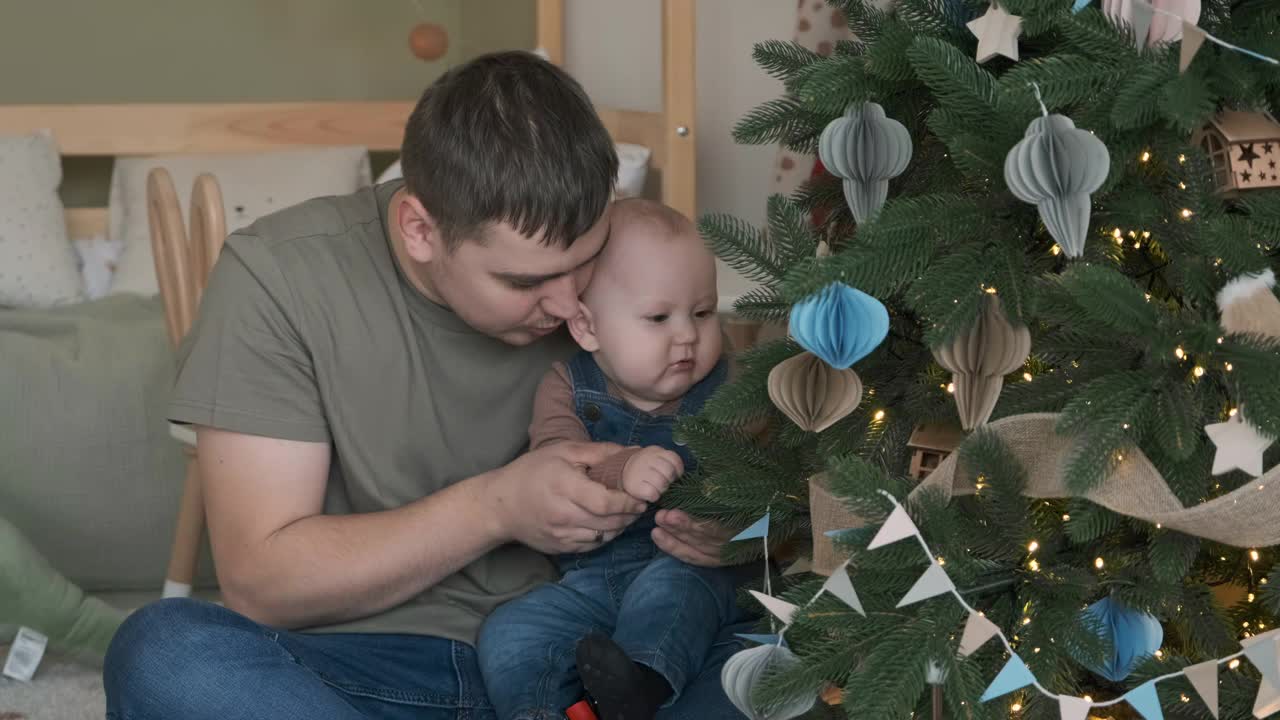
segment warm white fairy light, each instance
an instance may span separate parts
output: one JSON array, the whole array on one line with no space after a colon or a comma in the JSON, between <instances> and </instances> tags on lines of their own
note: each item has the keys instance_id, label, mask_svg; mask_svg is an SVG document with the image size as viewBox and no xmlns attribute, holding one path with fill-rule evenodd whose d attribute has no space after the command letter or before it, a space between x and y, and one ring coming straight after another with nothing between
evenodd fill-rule
<instances>
[{"instance_id":1,"label":"warm white fairy light","mask_svg":"<svg viewBox=\"0 0 1280 720\"><path fill-rule=\"evenodd\" d=\"M1247 601L1252 603L1255 599L1255 594L1251 592L1247 594Z\"/></svg>"},{"instance_id":2,"label":"warm white fairy light","mask_svg":"<svg viewBox=\"0 0 1280 720\"><path fill-rule=\"evenodd\" d=\"M1187 159L1185 154L1179 154L1178 157L1178 162L1181 164L1185 163Z\"/></svg>"},{"instance_id":3,"label":"warm white fairy light","mask_svg":"<svg viewBox=\"0 0 1280 720\"><path fill-rule=\"evenodd\" d=\"M1021 624L1024 626L1029 625L1031 622L1031 618L1029 617L1024 617Z\"/></svg>"},{"instance_id":4,"label":"warm white fairy light","mask_svg":"<svg viewBox=\"0 0 1280 720\"><path fill-rule=\"evenodd\" d=\"M1179 182L1178 187L1182 190L1186 190L1186 186L1185 182Z\"/></svg>"},{"instance_id":5,"label":"warm white fairy light","mask_svg":"<svg viewBox=\"0 0 1280 720\"><path fill-rule=\"evenodd\" d=\"M1192 210L1185 208L1180 211L1181 218L1185 219L1190 219L1194 214Z\"/></svg>"},{"instance_id":6,"label":"warm white fairy light","mask_svg":"<svg viewBox=\"0 0 1280 720\"><path fill-rule=\"evenodd\" d=\"M874 419L877 421L882 421L885 417L886 414L884 410L877 410L874 415Z\"/></svg>"},{"instance_id":7,"label":"warm white fairy light","mask_svg":"<svg viewBox=\"0 0 1280 720\"><path fill-rule=\"evenodd\" d=\"M946 564L945 558L943 556L939 556L936 558L939 565L941 566Z\"/></svg>"},{"instance_id":8,"label":"warm white fairy light","mask_svg":"<svg viewBox=\"0 0 1280 720\"><path fill-rule=\"evenodd\" d=\"M1250 559L1253 561L1259 561L1259 552L1255 549L1251 549L1249 552Z\"/></svg>"},{"instance_id":9,"label":"warm white fairy light","mask_svg":"<svg viewBox=\"0 0 1280 720\"><path fill-rule=\"evenodd\" d=\"M1238 408L1231 408L1228 412L1228 416L1231 417L1235 417L1238 411Z\"/></svg>"},{"instance_id":10,"label":"warm white fairy light","mask_svg":"<svg viewBox=\"0 0 1280 720\"><path fill-rule=\"evenodd\" d=\"M1034 540L1029 543L1028 548L1028 552L1033 553L1039 549L1039 545L1037 541Z\"/></svg>"},{"instance_id":11,"label":"warm white fairy light","mask_svg":"<svg viewBox=\"0 0 1280 720\"><path fill-rule=\"evenodd\" d=\"M1156 658L1161 659L1159 658L1163 658L1164 654L1162 650L1161 649L1157 649L1154 654Z\"/></svg>"},{"instance_id":12,"label":"warm white fairy light","mask_svg":"<svg viewBox=\"0 0 1280 720\"><path fill-rule=\"evenodd\" d=\"M1037 560L1031 559L1028 564L1029 569L1034 572L1039 572L1040 566Z\"/></svg>"},{"instance_id":13,"label":"warm white fairy light","mask_svg":"<svg viewBox=\"0 0 1280 720\"><path fill-rule=\"evenodd\" d=\"M953 395L955 391L955 387L954 383L948 383L945 387L946 392Z\"/></svg>"},{"instance_id":14,"label":"warm white fairy light","mask_svg":"<svg viewBox=\"0 0 1280 720\"><path fill-rule=\"evenodd\" d=\"M1031 373L1029 372L1024 372L1023 375L1023 379L1028 382L1032 381L1033 377Z\"/></svg>"},{"instance_id":15,"label":"warm white fairy light","mask_svg":"<svg viewBox=\"0 0 1280 720\"><path fill-rule=\"evenodd\" d=\"M1225 364L1225 368L1227 372L1231 372L1233 370L1233 366L1231 362L1226 362Z\"/></svg>"},{"instance_id":16,"label":"warm white fairy light","mask_svg":"<svg viewBox=\"0 0 1280 720\"><path fill-rule=\"evenodd\" d=\"M1195 366L1193 370L1193 375L1197 378L1202 377L1205 373L1205 369L1200 366Z\"/></svg>"},{"instance_id":17,"label":"warm white fairy light","mask_svg":"<svg viewBox=\"0 0 1280 720\"><path fill-rule=\"evenodd\" d=\"M1232 670L1237 669L1240 665L1239 659L1232 659L1228 664L1228 668Z\"/></svg>"},{"instance_id":18,"label":"warm white fairy light","mask_svg":"<svg viewBox=\"0 0 1280 720\"><path fill-rule=\"evenodd\" d=\"M1010 707L1010 711L1016 713L1022 711L1022 706L1019 702L1014 702Z\"/></svg>"},{"instance_id":19,"label":"warm white fairy light","mask_svg":"<svg viewBox=\"0 0 1280 720\"><path fill-rule=\"evenodd\" d=\"M1180 360L1185 359L1185 352L1181 346L1177 346L1174 352L1175 356Z\"/></svg>"},{"instance_id":20,"label":"warm white fairy light","mask_svg":"<svg viewBox=\"0 0 1280 720\"><path fill-rule=\"evenodd\" d=\"M1148 151L1143 151L1140 157L1140 161L1144 163L1148 162L1151 157L1151 153Z\"/></svg>"},{"instance_id":21,"label":"warm white fairy light","mask_svg":"<svg viewBox=\"0 0 1280 720\"><path fill-rule=\"evenodd\" d=\"M1103 569L1105 564L1103 557L1097 557L1094 562L1095 568L1099 569Z\"/></svg>"},{"instance_id":22,"label":"warm white fairy light","mask_svg":"<svg viewBox=\"0 0 1280 720\"><path fill-rule=\"evenodd\" d=\"M1052 246L1050 251L1052 255L1056 256L1061 253L1061 247L1056 243Z\"/></svg>"},{"instance_id":23,"label":"warm white fairy light","mask_svg":"<svg viewBox=\"0 0 1280 720\"><path fill-rule=\"evenodd\" d=\"M1062 519L1065 523L1066 522L1070 520L1070 515L1068 514L1064 514L1062 515Z\"/></svg>"}]
</instances>

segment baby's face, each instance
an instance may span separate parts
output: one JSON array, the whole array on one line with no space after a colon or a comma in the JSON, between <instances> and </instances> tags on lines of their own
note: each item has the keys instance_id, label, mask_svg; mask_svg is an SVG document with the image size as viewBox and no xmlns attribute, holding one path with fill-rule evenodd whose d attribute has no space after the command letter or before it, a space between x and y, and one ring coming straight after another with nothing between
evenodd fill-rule
<instances>
[{"instance_id":1,"label":"baby's face","mask_svg":"<svg viewBox=\"0 0 1280 720\"><path fill-rule=\"evenodd\" d=\"M676 237L638 240L624 233L650 233L658 231L649 224L642 224L617 229L599 263L592 282L582 299L591 316L596 344L595 356L603 371L622 391L626 400L646 411L682 395L712 371L721 355L721 330L716 313L718 300L715 259L693 229Z\"/></svg>"}]
</instances>

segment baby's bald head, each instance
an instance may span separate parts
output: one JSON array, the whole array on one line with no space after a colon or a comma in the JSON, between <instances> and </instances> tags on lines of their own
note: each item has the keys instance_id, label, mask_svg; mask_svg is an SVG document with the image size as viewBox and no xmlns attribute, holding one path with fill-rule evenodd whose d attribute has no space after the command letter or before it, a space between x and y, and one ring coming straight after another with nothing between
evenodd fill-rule
<instances>
[{"instance_id":1,"label":"baby's bald head","mask_svg":"<svg viewBox=\"0 0 1280 720\"><path fill-rule=\"evenodd\" d=\"M646 285L647 274L664 272L675 265L692 261L703 269L710 269L710 283L716 282L714 257L704 244L691 220L678 211L660 203L641 198L628 198L614 203L611 209L609 238L595 266L594 279L584 296L589 305L593 296L599 297L604 291L623 289L638 282Z\"/></svg>"},{"instance_id":2,"label":"baby's bald head","mask_svg":"<svg viewBox=\"0 0 1280 720\"><path fill-rule=\"evenodd\" d=\"M700 237L694 224L679 212L649 200L629 199L616 202L611 208L609 238L595 266L591 282L582 297L583 313L568 324L579 345L593 353L604 374L620 388L625 399L646 412L680 395L711 372L720 356L721 344L717 313L716 260Z\"/></svg>"}]
</instances>

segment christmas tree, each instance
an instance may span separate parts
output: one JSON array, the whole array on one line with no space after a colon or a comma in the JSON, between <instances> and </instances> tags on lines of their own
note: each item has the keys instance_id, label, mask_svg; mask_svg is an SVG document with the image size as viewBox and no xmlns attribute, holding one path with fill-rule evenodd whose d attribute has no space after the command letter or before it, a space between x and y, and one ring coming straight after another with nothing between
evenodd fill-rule
<instances>
[{"instance_id":1,"label":"christmas tree","mask_svg":"<svg viewBox=\"0 0 1280 720\"><path fill-rule=\"evenodd\" d=\"M1097 717L1250 717L1280 710L1275 628L1280 620L1280 514L1267 487L1280 435L1280 311L1271 274L1280 242L1280 127L1268 113L1280 99L1280 2L1261 0L999 0L898 0L888 11L850 0L836 3L857 37L824 57L786 41L757 45L755 61L785 83L786 95L752 111L736 128L737 141L818 154L828 172L789 197L772 197L764 229L724 216L704 217L699 228L723 259L760 286L737 301L740 316L789 326L790 334L741 352L737 377L678 431L700 458L700 471L671 490L672 503L742 529L764 520L774 558L824 550L848 564L771 579L773 632L785 628L786 659L725 681L749 689L746 705L756 717L793 717L821 692L842 689L839 708L820 703L813 712L870 718ZM923 483L912 473L913 433L940 425L961 425L966 439ZM759 540L732 544L739 559L759 556ZM820 514L847 516L846 527L813 527Z\"/></svg>"}]
</instances>

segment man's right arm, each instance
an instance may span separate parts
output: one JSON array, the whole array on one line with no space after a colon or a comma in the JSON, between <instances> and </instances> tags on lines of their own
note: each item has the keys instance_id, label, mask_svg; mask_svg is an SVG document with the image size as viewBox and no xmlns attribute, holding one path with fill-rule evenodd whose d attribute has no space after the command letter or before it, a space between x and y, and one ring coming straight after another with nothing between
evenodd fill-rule
<instances>
[{"instance_id":1,"label":"man's right arm","mask_svg":"<svg viewBox=\"0 0 1280 720\"><path fill-rule=\"evenodd\" d=\"M603 444L564 443L524 456L503 468L464 480L399 508L375 513L344 515L321 514L331 455L328 444L273 439L200 427L198 431L198 455L211 541L221 586L227 606L261 623L279 627L298 627L341 622L371 615L401 604L501 544L516 540L546 552L578 551L593 545L597 529L609 539L631 522L644 505L622 493L607 489L585 478L578 466L596 464L619 448Z\"/></svg>"},{"instance_id":2,"label":"man's right arm","mask_svg":"<svg viewBox=\"0 0 1280 720\"><path fill-rule=\"evenodd\" d=\"M289 628L338 622L379 612L414 596L497 545L514 540L548 553L583 548L576 541L623 526L638 509L630 498L589 481L578 466L596 464L617 447L568 443L524 456L507 466L470 478L399 508L376 513L335 516L322 514L331 460L327 408L320 397L312 359L301 332L296 296L263 240L242 234L229 236L201 301L200 313L181 349L170 419L196 426L202 489L219 581L230 606L262 622Z\"/></svg>"}]
</instances>

